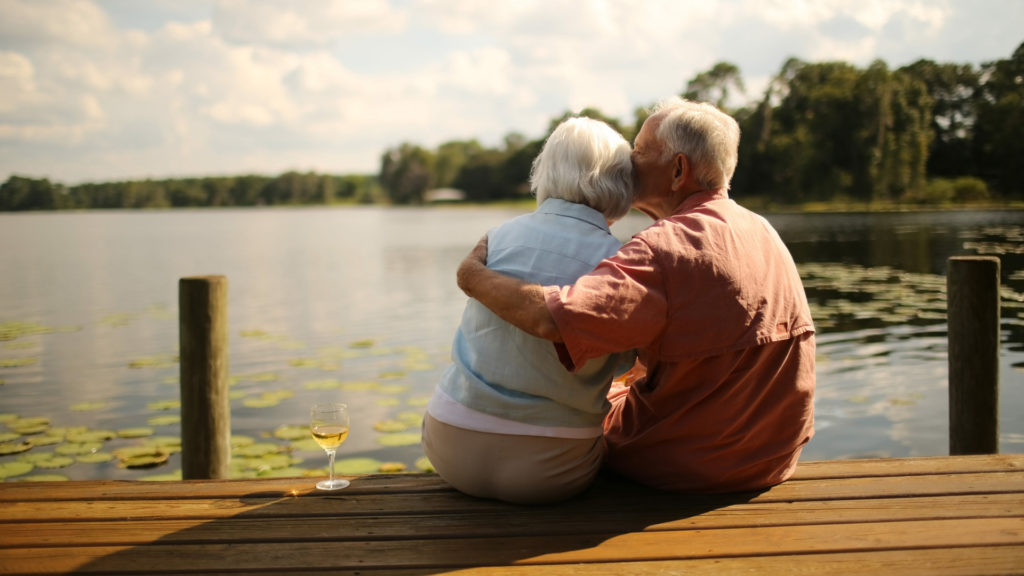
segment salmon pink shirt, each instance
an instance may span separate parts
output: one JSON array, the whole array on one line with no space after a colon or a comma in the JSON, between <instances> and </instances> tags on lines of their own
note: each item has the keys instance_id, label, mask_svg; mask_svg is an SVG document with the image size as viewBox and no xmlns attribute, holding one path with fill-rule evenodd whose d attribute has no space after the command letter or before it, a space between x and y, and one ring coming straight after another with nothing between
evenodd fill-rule
<instances>
[{"instance_id":1,"label":"salmon pink shirt","mask_svg":"<svg viewBox=\"0 0 1024 576\"><path fill-rule=\"evenodd\" d=\"M545 299L564 340L559 352L570 371L597 356L637 348L639 364L628 382L616 384L608 394L612 407L603 424L607 449L606 465L620 474L653 487L678 491L717 492L759 489L785 481L794 471L802 448L813 436L814 329L802 283L788 250L767 220L733 202L724 191L700 192L687 198L676 213L634 236L620 251L569 287L545 286Z\"/></svg>"}]
</instances>

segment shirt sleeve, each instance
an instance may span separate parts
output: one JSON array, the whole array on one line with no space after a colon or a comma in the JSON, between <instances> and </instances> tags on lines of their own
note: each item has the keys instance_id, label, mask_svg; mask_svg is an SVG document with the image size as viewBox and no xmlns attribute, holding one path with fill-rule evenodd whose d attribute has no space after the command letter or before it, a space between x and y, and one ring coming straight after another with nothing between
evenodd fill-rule
<instances>
[{"instance_id":1,"label":"shirt sleeve","mask_svg":"<svg viewBox=\"0 0 1024 576\"><path fill-rule=\"evenodd\" d=\"M564 349L559 349L559 356L567 368L574 371L585 364L587 360L607 354L648 347L662 331L667 320L668 305L664 282L656 262L656 254L644 240L635 237L615 255L601 262L594 271L579 278L575 284L563 287L549 286L544 288L545 300L564 342Z\"/></svg>"}]
</instances>

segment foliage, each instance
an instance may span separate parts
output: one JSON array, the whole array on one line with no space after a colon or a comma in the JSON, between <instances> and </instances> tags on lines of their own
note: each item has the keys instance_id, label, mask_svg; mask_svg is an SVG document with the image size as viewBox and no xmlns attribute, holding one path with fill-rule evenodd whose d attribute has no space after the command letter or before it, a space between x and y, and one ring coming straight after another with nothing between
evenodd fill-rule
<instances>
[{"instance_id":1,"label":"foliage","mask_svg":"<svg viewBox=\"0 0 1024 576\"><path fill-rule=\"evenodd\" d=\"M984 201L993 199L1024 200L1024 172L1016 168L1024 150L1024 50L1024 43L1009 58L974 66L921 60L893 71L879 59L863 69L844 62L806 62L793 58L786 61L757 101L737 108L725 108L746 94L739 68L723 61L689 79L681 96L712 102L736 117L742 130L739 164L732 183L732 196L767 199L768 205L835 202L932 204ZM603 120L631 141L648 115L647 108L637 108L632 119L621 121L591 107L552 118L545 136L535 139L511 132L499 146L488 147L473 139L447 141L433 150L408 141L383 152L379 174L342 176L289 172L275 177L254 175L79 184L72 186L14 175L0 186L0 211L108 208L154 208L207 206L239 206L387 202L395 204L421 204L432 188L457 188L470 201L483 202L529 197L529 171L547 136L563 120L575 114Z\"/></svg>"},{"instance_id":2,"label":"foliage","mask_svg":"<svg viewBox=\"0 0 1024 576\"><path fill-rule=\"evenodd\" d=\"M375 177L358 175L339 176L310 173L288 172L275 177L253 175L98 183L87 183L68 187L53 183L46 179L33 179L15 175L0 186L0 211L73 209L150 208L326 204L341 202L374 202L379 195L379 188Z\"/></svg>"}]
</instances>

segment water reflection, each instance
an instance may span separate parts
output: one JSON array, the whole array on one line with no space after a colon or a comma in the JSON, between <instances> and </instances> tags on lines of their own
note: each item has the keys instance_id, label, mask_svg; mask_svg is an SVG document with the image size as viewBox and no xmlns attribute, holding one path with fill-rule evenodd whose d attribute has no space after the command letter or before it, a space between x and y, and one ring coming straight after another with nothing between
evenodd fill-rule
<instances>
[{"instance_id":1,"label":"water reflection","mask_svg":"<svg viewBox=\"0 0 1024 576\"><path fill-rule=\"evenodd\" d=\"M181 434L171 402L177 398L177 282L180 277L213 273L229 276L232 429L238 443L239 474L289 473L323 466L321 451L285 425L303 427L310 403L325 397L342 397L353 406L353 434L338 456L355 470L389 462L411 469L423 464L415 435L424 403L448 360L451 338L466 299L453 283L456 265L486 230L523 211L469 208L407 209L364 208L0 214L0 327L0 419L47 416L55 427L118 431L149 426L162 441ZM805 215L770 215L798 263L818 330L817 436L804 455L812 459L873 455L933 455L947 452L945 266L951 254L999 254L1003 271L1002 450L1024 450L1024 213L1020 212ZM119 468L116 459L32 471L76 478L135 478L172 473L181 466L173 454L167 464L154 469ZM635 213L612 229L623 240L650 223ZM101 444L100 455L146 442L146 438L116 437ZM57 450L52 443L32 449L36 454ZM13 333L16 322L37 327ZM0 466L19 457L0 455Z\"/></svg>"}]
</instances>

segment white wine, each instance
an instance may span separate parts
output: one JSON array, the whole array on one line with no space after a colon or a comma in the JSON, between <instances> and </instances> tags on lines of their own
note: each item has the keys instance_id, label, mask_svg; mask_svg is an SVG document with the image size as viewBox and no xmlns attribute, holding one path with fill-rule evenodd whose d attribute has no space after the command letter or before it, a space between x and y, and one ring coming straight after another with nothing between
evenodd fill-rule
<instances>
[{"instance_id":1,"label":"white wine","mask_svg":"<svg viewBox=\"0 0 1024 576\"><path fill-rule=\"evenodd\" d=\"M335 449L345 441L349 432L348 426L324 424L316 426L312 428L312 435L314 439L320 446L326 450L331 450Z\"/></svg>"}]
</instances>

